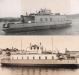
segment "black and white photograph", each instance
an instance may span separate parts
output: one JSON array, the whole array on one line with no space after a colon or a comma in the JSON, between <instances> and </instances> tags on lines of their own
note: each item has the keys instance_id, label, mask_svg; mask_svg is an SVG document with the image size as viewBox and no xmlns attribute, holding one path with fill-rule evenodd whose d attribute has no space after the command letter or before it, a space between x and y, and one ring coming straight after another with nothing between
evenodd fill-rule
<instances>
[{"instance_id":1,"label":"black and white photograph","mask_svg":"<svg viewBox=\"0 0 79 75\"><path fill-rule=\"evenodd\" d=\"M79 0L0 0L0 35L78 35L79 33Z\"/></svg>"},{"instance_id":2,"label":"black and white photograph","mask_svg":"<svg viewBox=\"0 0 79 75\"><path fill-rule=\"evenodd\" d=\"M71 75L69 74L75 75L79 75L79 0L0 0L0 75Z\"/></svg>"},{"instance_id":3,"label":"black and white photograph","mask_svg":"<svg viewBox=\"0 0 79 75\"><path fill-rule=\"evenodd\" d=\"M74 75L78 75L79 73L79 36L73 36L75 37L71 36L0 36L0 44L1 42L0 49L0 74L2 75L6 75L4 74L9 75L70 75L70 74Z\"/></svg>"}]
</instances>

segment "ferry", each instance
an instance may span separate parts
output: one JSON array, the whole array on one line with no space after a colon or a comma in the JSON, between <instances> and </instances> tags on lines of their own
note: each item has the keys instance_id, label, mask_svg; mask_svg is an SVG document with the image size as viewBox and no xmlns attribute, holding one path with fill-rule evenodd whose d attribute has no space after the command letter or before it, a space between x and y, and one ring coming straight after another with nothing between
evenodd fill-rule
<instances>
[{"instance_id":1,"label":"ferry","mask_svg":"<svg viewBox=\"0 0 79 75\"><path fill-rule=\"evenodd\" d=\"M14 32L23 32L32 31L46 29L51 29L62 28L69 27L71 25L72 21L69 19L68 19L67 15L62 15L59 13L52 13L51 10L43 9L39 10L38 12L34 13L27 14L25 15L21 15L20 22L12 22L4 23L3 25L3 29L2 30L9 33Z\"/></svg>"},{"instance_id":2,"label":"ferry","mask_svg":"<svg viewBox=\"0 0 79 75\"><path fill-rule=\"evenodd\" d=\"M34 45L30 45L30 47L29 47L25 50L11 49L8 48L3 51L6 51L4 54L3 58L1 60L1 65L4 66L13 66L28 67L32 67L30 66L35 67L45 67L60 68L77 68L77 61L76 57L72 56L71 56L67 53L63 53L57 52L57 53L50 50L46 50L42 45L43 44L36 45L38 44L32 44Z\"/></svg>"}]
</instances>

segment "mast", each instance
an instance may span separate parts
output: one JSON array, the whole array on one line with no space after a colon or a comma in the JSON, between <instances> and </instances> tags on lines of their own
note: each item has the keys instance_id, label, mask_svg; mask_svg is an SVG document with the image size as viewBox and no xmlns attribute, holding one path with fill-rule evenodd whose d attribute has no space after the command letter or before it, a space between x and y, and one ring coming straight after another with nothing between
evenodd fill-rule
<instances>
[{"instance_id":1,"label":"mast","mask_svg":"<svg viewBox=\"0 0 79 75\"><path fill-rule=\"evenodd\" d=\"M21 41L21 52L22 50L22 39Z\"/></svg>"},{"instance_id":2,"label":"mast","mask_svg":"<svg viewBox=\"0 0 79 75\"><path fill-rule=\"evenodd\" d=\"M53 37L51 37L51 41L52 47L52 53L53 51Z\"/></svg>"},{"instance_id":3,"label":"mast","mask_svg":"<svg viewBox=\"0 0 79 75\"><path fill-rule=\"evenodd\" d=\"M13 42L11 40L11 48L13 51L14 46L13 48Z\"/></svg>"}]
</instances>

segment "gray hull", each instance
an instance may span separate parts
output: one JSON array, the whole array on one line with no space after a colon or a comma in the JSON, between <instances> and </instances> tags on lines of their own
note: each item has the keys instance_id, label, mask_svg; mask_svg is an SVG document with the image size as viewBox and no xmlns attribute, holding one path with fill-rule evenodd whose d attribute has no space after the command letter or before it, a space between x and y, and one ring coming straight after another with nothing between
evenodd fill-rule
<instances>
[{"instance_id":1,"label":"gray hull","mask_svg":"<svg viewBox=\"0 0 79 75\"><path fill-rule=\"evenodd\" d=\"M10 33L21 32L25 32L32 31L39 30L52 29L56 29L61 28L70 27L72 25L68 24L62 24L60 25L52 25L40 26L36 26L28 27L16 28L3 28L3 31L7 32L5 33Z\"/></svg>"}]
</instances>

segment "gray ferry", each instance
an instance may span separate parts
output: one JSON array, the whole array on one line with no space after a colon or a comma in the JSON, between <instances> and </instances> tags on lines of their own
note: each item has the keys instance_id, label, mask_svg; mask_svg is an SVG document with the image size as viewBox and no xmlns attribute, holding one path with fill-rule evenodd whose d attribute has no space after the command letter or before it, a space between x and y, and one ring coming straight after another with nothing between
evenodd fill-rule
<instances>
[{"instance_id":1,"label":"gray ferry","mask_svg":"<svg viewBox=\"0 0 79 75\"><path fill-rule=\"evenodd\" d=\"M10 32L8 33L13 32L20 32L24 31L22 32L29 31L38 30L45 29L49 29L62 28L70 26L71 22L72 23L70 19L67 18L67 15L62 15L59 13L52 13L51 10L43 9L39 10L38 12L34 13L27 14L25 15L21 15L20 22L15 23L17 22L10 22L3 24L3 29L2 30L6 32Z\"/></svg>"},{"instance_id":2,"label":"gray ferry","mask_svg":"<svg viewBox=\"0 0 79 75\"><path fill-rule=\"evenodd\" d=\"M4 66L13 66L28 67L32 67L30 66L35 67L45 67L60 68L75 68L73 67L77 68L78 66L76 57L72 56L69 55L67 51L67 53L62 53L58 52L56 53L50 50L46 50L41 44L38 45L36 44L32 45L29 46L31 47L29 47L25 50L12 49L14 48L10 49L8 48L3 51L7 52L2 54L4 54L2 59L1 60L1 65Z\"/></svg>"}]
</instances>

